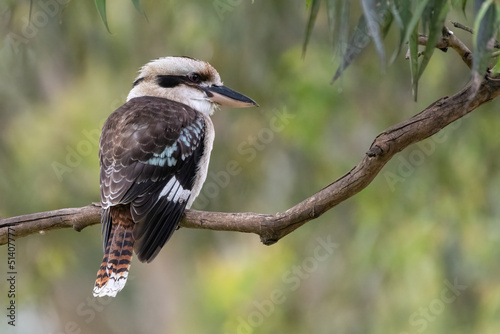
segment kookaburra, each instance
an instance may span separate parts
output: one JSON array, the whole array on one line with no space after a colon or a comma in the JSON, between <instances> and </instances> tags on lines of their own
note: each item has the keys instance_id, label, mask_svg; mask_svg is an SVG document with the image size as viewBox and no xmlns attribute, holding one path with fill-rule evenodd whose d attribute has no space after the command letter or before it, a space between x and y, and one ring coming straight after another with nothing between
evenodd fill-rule
<instances>
[{"instance_id":1,"label":"kookaburra","mask_svg":"<svg viewBox=\"0 0 500 334\"><path fill-rule=\"evenodd\" d=\"M140 262L151 262L176 229L185 209L190 208L200 191L205 180L214 139L214 127L210 117L219 106L227 106L236 108L258 106L253 100L224 86L217 71L206 62L186 57L165 57L154 60L143 66L128 96L126 103L113 112L105 122L100 139L99 155L100 161L100 186L102 210L101 220L102 224L104 255L93 290L94 296L115 296L125 285L134 250Z\"/></svg>"}]
</instances>

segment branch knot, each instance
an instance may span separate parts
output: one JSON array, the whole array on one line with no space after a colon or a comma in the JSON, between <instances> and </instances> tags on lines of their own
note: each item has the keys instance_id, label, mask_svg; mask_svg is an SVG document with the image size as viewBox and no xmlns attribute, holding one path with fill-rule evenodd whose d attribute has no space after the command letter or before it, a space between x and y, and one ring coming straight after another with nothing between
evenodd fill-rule
<instances>
[{"instance_id":1,"label":"branch knot","mask_svg":"<svg viewBox=\"0 0 500 334\"><path fill-rule=\"evenodd\" d=\"M381 146L377 145L379 144L374 143L366 153L367 156L371 158L377 157L378 156L382 156L384 155L384 151Z\"/></svg>"}]
</instances>

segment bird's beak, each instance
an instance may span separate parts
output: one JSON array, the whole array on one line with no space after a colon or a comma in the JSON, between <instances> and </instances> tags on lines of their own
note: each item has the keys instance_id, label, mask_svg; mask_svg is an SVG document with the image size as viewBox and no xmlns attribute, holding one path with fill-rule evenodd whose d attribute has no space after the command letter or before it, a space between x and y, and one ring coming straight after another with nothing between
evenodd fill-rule
<instances>
[{"instance_id":1,"label":"bird's beak","mask_svg":"<svg viewBox=\"0 0 500 334\"><path fill-rule=\"evenodd\" d=\"M222 106L226 106L235 108L239 108L259 106L257 103L248 97L233 90L225 86L211 86L204 89L206 93L208 98Z\"/></svg>"}]
</instances>

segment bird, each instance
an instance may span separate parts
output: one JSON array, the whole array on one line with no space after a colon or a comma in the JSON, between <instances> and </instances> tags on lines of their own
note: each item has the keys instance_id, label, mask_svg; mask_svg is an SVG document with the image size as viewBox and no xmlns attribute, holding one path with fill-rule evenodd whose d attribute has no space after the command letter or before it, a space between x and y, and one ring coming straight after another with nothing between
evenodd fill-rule
<instances>
[{"instance_id":1,"label":"bird","mask_svg":"<svg viewBox=\"0 0 500 334\"><path fill-rule=\"evenodd\" d=\"M189 209L200 192L206 177L215 134L211 116L221 106L238 108L259 106L254 100L223 85L219 73L207 62L189 57L168 56L152 60L141 68L125 103L111 114L104 123L99 142L101 218L104 256L93 289L94 297L114 296L125 287L134 251L139 261L149 263L153 260L178 227L185 210Z\"/></svg>"}]
</instances>

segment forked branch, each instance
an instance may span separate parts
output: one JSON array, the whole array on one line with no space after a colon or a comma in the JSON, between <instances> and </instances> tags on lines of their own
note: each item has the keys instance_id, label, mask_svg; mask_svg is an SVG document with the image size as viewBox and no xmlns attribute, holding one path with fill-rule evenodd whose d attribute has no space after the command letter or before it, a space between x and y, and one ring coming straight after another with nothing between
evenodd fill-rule
<instances>
[{"instance_id":1,"label":"forked branch","mask_svg":"<svg viewBox=\"0 0 500 334\"><path fill-rule=\"evenodd\" d=\"M473 64L473 57L472 53L468 47L450 30L445 26L444 26L442 30L442 34L441 39L439 39L435 46L437 48L445 51L449 48L451 48L458 53L466 65L471 69ZM427 45L429 37L422 35L418 37L418 45ZM409 58L409 52L406 57Z\"/></svg>"}]
</instances>

